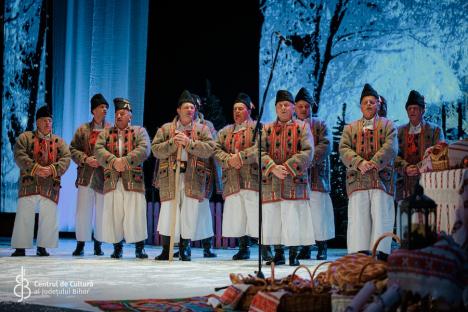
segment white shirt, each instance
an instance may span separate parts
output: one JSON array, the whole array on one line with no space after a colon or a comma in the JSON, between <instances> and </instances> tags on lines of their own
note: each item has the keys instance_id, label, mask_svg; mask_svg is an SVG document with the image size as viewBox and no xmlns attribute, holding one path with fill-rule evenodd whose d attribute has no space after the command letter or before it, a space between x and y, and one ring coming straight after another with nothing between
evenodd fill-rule
<instances>
[{"instance_id":1,"label":"white shirt","mask_svg":"<svg viewBox=\"0 0 468 312\"><path fill-rule=\"evenodd\" d=\"M368 120L368 119L363 118L363 129L373 130L374 129L374 125L375 115L373 118Z\"/></svg>"},{"instance_id":2,"label":"white shirt","mask_svg":"<svg viewBox=\"0 0 468 312\"><path fill-rule=\"evenodd\" d=\"M413 126L410 122L410 125L409 134L419 134L421 131L421 124L420 122L417 126Z\"/></svg>"}]
</instances>

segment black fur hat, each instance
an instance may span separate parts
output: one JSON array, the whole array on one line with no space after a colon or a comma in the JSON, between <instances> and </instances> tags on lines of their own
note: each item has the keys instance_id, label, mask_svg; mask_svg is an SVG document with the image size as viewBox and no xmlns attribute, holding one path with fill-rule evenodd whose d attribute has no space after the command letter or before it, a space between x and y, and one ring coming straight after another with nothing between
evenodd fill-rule
<instances>
[{"instance_id":1,"label":"black fur hat","mask_svg":"<svg viewBox=\"0 0 468 312\"><path fill-rule=\"evenodd\" d=\"M297 103L298 101L302 100L308 103L311 107L312 112L315 114L318 112L318 106L317 104L310 93L309 94L308 90L303 87L298 91L298 92L295 98L295 102Z\"/></svg>"},{"instance_id":2,"label":"black fur hat","mask_svg":"<svg viewBox=\"0 0 468 312\"><path fill-rule=\"evenodd\" d=\"M367 96L374 96L377 100L379 97L379 96L377 92L370 84L366 83L364 86L364 87L361 94L360 101L361 102L364 97Z\"/></svg>"},{"instance_id":3,"label":"black fur hat","mask_svg":"<svg viewBox=\"0 0 468 312\"><path fill-rule=\"evenodd\" d=\"M415 90L411 90L408 97L405 107L405 109L407 109L409 105L417 105L424 109L425 109L425 101L424 96L422 96L419 92Z\"/></svg>"},{"instance_id":4,"label":"black fur hat","mask_svg":"<svg viewBox=\"0 0 468 312\"><path fill-rule=\"evenodd\" d=\"M92 96L90 103L91 101L91 112L97 107L102 104L105 104L109 109L109 105L108 103L102 94L99 93Z\"/></svg>"},{"instance_id":5,"label":"black fur hat","mask_svg":"<svg viewBox=\"0 0 468 312\"><path fill-rule=\"evenodd\" d=\"M132 112L131 104L130 103L128 99L123 98L119 97L120 98L114 98L113 103L114 101L115 111L117 111L121 109L125 109L131 112Z\"/></svg>"},{"instance_id":6,"label":"black fur hat","mask_svg":"<svg viewBox=\"0 0 468 312\"><path fill-rule=\"evenodd\" d=\"M176 107L179 107L184 103L188 102L191 103L196 106L196 102L194 98L191 93L187 90L184 90L180 96L178 102L178 106Z\"/></svg>"},{"instance_id":7,"label":"black fur hat","mask_svg":"<svg viewBox=\"0 0 468 312\"><path fill-rule=\"evenodd\" d=\"M52 118L52 114L49 109L47 105L44 105L37 110L36 115L36 121L40 118L47 117Z\"/></svg>"},{"instance_id":8,"label":"black fur hat","mask_svg":"<svg viewBox=\"0 0 468 312\"><path fill-rule=\"evenodd\" d=\"M294 99L294 98L290 92L286 90L278 90L276 96L275 104L281 101L288 101L294 104L295 104Z\"/></svg>"},{"instance_id":9,"label":"black fur hat","mask_svg":"<svg viewBox=\"0 0 468 312\"><path fill-rule=\"evenodd\" d=\"M248 109L251 110L254 108L253 104L250 97L245 93L240 92L237 96L235 100L234 99L234 104L237 103L241 103L245 104Z\"/></svg>"}]
</instances>

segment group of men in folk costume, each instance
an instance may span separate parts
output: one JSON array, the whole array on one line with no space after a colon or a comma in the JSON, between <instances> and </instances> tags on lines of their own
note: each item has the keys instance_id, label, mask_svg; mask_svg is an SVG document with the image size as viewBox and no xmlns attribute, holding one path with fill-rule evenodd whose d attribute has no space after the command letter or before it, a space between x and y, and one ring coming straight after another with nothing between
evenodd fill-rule
<instances>
[{"instance_id":1,"label":"group of men in folk costume","mask_svg":"<svg viewBox=\"0 0 468 312\"><path fill-rule=\"evenodd\" d=\"M68 167L71 157L77 163L78 171L76 183L78 190L76 226L77 246L72 255L77 256L83 255L85 241L90 241L93 228L93 209L94 211L94 255L102 256L101 241L115 244L112 258L122 258L122 239L129 243L136 242L135 254L137 258L147 258L144 248L144 241L147 237L147 224L142 163L148 156L150 151L150 144L147 132L143 127L130 125L132 114L131 104L128 100L121 98L114 99L115 111L115 124L111 127L105 120L108 104L102 95L98 94L91 98L92 121L79 127L70 145L71 153L66 143L60 138L52 133L52 115L45 105L36 112L36 130L22 133L15 144L15 159L21 170L19 198L11 246L16 249L12 256L25 256L25 249L32 247L34 224L34 211L39 207L39 228L37 240L37 256L49 256L46 247L55 248L58 244L58 233L57 206L60 188L60 179Z\"/></svg>"},{"instance_id":2,"label":"group of men in folk costume","mask_svg":"<svg viewBox=\"0 0 468 312\"><path fill-rule=\"evenodd\" d=\"M339 148L341 159L347 169L346 185L349 200L348 211L348 223L347 242L348 252L369 251L378 237L384 233L393 231L395 220L394 199L398 201L412 193L419 180L420 171L418 167L427 148L436 144L444 139L440 128L423 120L425 105L424 97L414 90L410 92L405 106L409 119L409 123L401 126L397 130L392 121L378 115L381 104L380 95L367 83L363 89L360 100L362 118L353 122L345 127L341 137ZM390 252L392 242L387 237L378 246L378 258L385 260ZM396 170L398 174L398 182L395 186ZM395 190L397 194L395 199Z\"/></svg>"},{"instance_id":3,"label":"group of men in folk costume","mask_svg":"<svg viewBox=\"0 0 468 312\"><path fill-rule=\"evenodd\" d=\"M239 250L232 260L250 259L249 237L258 237L258 189L262 182L263 223L262 228L263 244L275 246L275 255L269 260L277 264L285 264L284 246L289 247L289 265L299 265L298 259L310 259L310 246L315 242L318 248L317 260L327 259L327 240L334 238L334 219L330 195L330 173L329 156L331 152L330 133L325 123L310 114L318 108L308 90L301 88L295 98L285 89L277 92L275 103L277 119L263 128L261 163L258 165L258 143L254 131L256 124L251 118L252 102L248 94L240 93L233 102L234 124L228 125L217 133L212 124L199 113L200 99L188 91L183 92L178 102L176 118L158 129L151 145L151 149L158 162L154 184L159 190L161 205L158 230L162 237L163 251L155 260L169 260L170 236L179 244L179 259L190 262L190 241L203 240L204 257L215 257L210 249L213 230L211 213L208 201L217 178L221 178L224 203L222 236L239 238ZM61 177L67 169L71 157L78 166L77 187L76 232L77 244L73 256L83 256L85 242L91 240L94 225L94 255L102 255L101 241L114 244L113 258L122 258L122 240L136 245L135 252L136 258L147 258L143 243L147 237L146 208L142 163L150 153L150 144L147 132L143 127L130 125L132 111L130 101L122 98L114 98L115 122L113 127L105 121L108 104L102 95L98 94L91 98L92 121L79 127L70 145L71 154L65 142L52 133L52 116L47 107L40 108L36 115L37 130L20 134L15 146L15 159L21 170L18 206L12 240L13 256L25 256L25 248L32 248L34 212L39 206L39 227L37 243L37 256L48 256L47 248L57 247L58 239L57 208ZM395 168L399 174L397 200L410 194L419 176L419 163L426 148L439 142L443 137L439 128L423 120L425 105L424 98L416 91L411 91L406 106L410 122L396 130L392 122L378 114L382 97L367 83L362 92L360 102L363 116L345 127L339 145L340 156L347 169L346 187L349 199L348 216L348 252L368 251L377 237L384 232L393 231L394 217ZM385 258L390 251L390 240L379 245L380 257Z\"/></svg>"}]
</instances>

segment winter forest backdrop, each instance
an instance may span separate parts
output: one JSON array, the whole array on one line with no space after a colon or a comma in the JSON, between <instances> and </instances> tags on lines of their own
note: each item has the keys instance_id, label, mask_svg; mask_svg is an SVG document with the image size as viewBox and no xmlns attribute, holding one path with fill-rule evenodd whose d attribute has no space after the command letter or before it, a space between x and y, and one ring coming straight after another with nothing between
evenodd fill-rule
<instances>
[{"instance_id":1,"label":"winter forest backdrop","mask_svg":"<svg viewBox=\"0 0 468 312\"><path fill-rule=\"evenodd\" d=\"M260 80L258 93L261 100L266 86L278 40L273 32L279 32L291 41L282 44L266 102L264 122L274 119L274 98L277 89L289 89L294 95L303 85L311 91L319 105L318 116L326 120L334 135L334 149L332 157L333 198L337 222L345 218L346 197L343 189L344 169L338 159L337 144L344 124L360 117L359 98L363 85L368 81L387 101L389 118L401 124L407 121L404 105L409 91L415 89L425 96L427 104L426 119L442 126L449 142L465 136L468 131L467 113L468 71L467 61L468 23L466 16L468 2L463 0L399 1L376 0L372 1L344 0L326 1L286 0L260 0L259 6L263 19L260 42L259 61ZM118 89L120 95L135 99L137 125L143 120L143 102L145 70L146 46L147 1L108 1L104 0L68 1L71 5L66 8L66 17L56 18L64 15L54 14L53 27L64 39L52 42L47 36L48 24L46 1L5 0L4 31L2 113L1 212L15 212L18 170L13 162L12 148L18 134L34 127L35 103L52 102L55 118L54 131L70 142L74 129L90 118L89 106L80 107L79 103L88 103L92 93L101 92L110 100ZM75 167L71 166L64 179L61 196L66 199L66 206L61 202L61 231L74 231ZM104 51L96 47L96 40L109 40L109 36L117 43L122 41L140 49L116 53L112 46ZM47 46L54 45L53 55L44 54ZM53 84L52 94L45 93L45 84ZM100 14L106 14L107 19L91 22ZM54 63L53 72L48 72L45 64ZM118 12L130 12L130 17L120 16ZM79 66L70 61L76 58L84 66ZM207 119L215 119L207 110ZM344 233L342 229L337 228L337 233Z\"/></svg>"}]
</instances>

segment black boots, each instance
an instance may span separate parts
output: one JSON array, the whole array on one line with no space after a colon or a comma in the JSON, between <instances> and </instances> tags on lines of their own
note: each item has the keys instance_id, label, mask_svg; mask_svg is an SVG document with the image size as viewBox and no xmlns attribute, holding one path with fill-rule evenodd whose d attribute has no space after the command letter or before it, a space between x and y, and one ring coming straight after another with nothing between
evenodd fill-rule
<instances>
[{"instance_id":1,"label":"black boots","mask_svg":"<svg viewBox=\"0 0 468 312\"><path fill-rule=\"evenodd\" d=\"M160 260L165 261L169 260L169 245L164 245L162 246L163 248L161 254L155 257L155 260Z\"/></svg>"},{"instance_id":2,"label":"black boots","mask_svg":"<svg viewBox=\"0 0 468 312\"><path fill-rule=\"evenodd\" d=\"M266 264L269 265L273 262L276 266L285 264L284 247L281 245L275 245L275 255L272 261L267 261ZM301 263L297 260L298 252L298 246L290 246L289 249L289 265L292 266L297 266Z\"/></svg>"},{"instance_id":3,"label":"black boots","mask_svg":"<svg viewBox=\"0 0 468 312\"><path fill-rule=\"evenodd\" d=\"M176 251L175 253L174 251L173 257L175 258L179 258L180 253L178 252L180 251ZM191 255L191 248L190 244L187 248L187 253L190 257Z\"/></svg>"},{"instance_id":4,"label":"black boots","mask_svg":"<svg viewBox=\"0 0 468 312\"><path fill-rule=\"evenodd\" d=\"M250 250L248 244L248 236L243 236L239 238L239 250L232 258L232 260L245 260L250 259Z\"/></svg>"},{"instance_id":5,"label":"black boots","mask_svg":"<svg viewBox=\"0 0 468 312\"><path fill-rule=\"evenodd\" d=\"M182 239L181 237L179 245L179 260L184 261L191 261L191 257L187 252L188 246L190 246L190 239Z\"/></svg>"},{"instance_id":6,"label":"black boots","mask_svg":"<svg viewBox=\"0 0 468 312\"><path fill-rule=\"evenodd\" d=\"M46 256L50 256L50 255L44 247L37 247L36 255L39 256L43 257ZM15 257L21 257L26 255L25 253L25 249L23 248L16 248L15 252L10 256Z\"/></svg>"},{"instance_id":7,"label":"black boots","mask_svg":"<svg viewBox=\"0 0 468 312\"><path fill-rule=\"evenodd\" d=\"M275 253L273 260L272 258L272 261L267 261L266 264L270 266L273 261L276 266L280 265L284 265L285 263L284 249L282 245L274 245Z\"/></svg>"},{"instance_id":8,"label":"black boots","mask_svg":"<svg viewBox=\"0 0 468 312\"><path fill-rule=\"evenodd\" d=\"M72 254L72 256L83 256L84 254L84 250L85 242L83 241L77 241L77 244L75 249Z\"/></svg>"},{"instance_id":9,"label":"black boots","mask_svg":"<svg viewBox=\"0 0 468 312\"><path fill-rule=\"evenodd\" d=\"M48 256L51 255L47 252L46 248L42 247L37 247L36 255L39 256Z\"/></svg>"},{"instance_id":10,"label":"black boots","mask_svg":"<svg viewBox=\"0 0 468 312\"><path fill-rule=\"evenodd\" d=\"M318 260L326 260L327 258L327 242L325 241L316 241L317 247L318 245L318 250L316 258Z\"/></svg>"},{"instance_id":11,"label":"black boots","mask_svg":"<svg viewBox=\"0 0 468 312\"><path fill-rule=\"evenodd\" d=\"M297 259L301 260L310 260L311 258L311 246L302 246L299 253L297 257Z\"/></svg>"},{"instance_id":12,"label":"black boots","mask_svg":"<svg viewBox=\"0 0 468 312\"><path fill-rule=\"evenodd\" d=\"M121 242L117 243L115 243L113 244L114 248L114 252L112 253L110 257L115 259L119 259L122 258L123 250L123 243Z\"/></svg>"},{"instance_id":13,"label":"black boots","mask_svg":"<svg viewBox=\"0 0 468 312\"><path fill-rule=\"evenodd\" d=\"M203 254L204 258L213 258L218 256L210 250L212 246L212 238L210 237L202 240L202 244L204 251L203 249Z\"/></svg>"},{"instance_id":14,"label":"black boots","mask_svg":"<svg viewBox=\"0 0 468 312\"><path fill-rule=\"evenodd\" d=\"M10 255L13 257L22 257L26 255L25 253L25 249L23 248L16 248L15 252L12 252L14 253ZM36 255L39 256L43 257L46 256L50 256L50 255L44 247L37 247Z\"/></svg>"},{"instance_id":15,"label":"black boots","mask_svg":"<svg viewBox=\"0 0 468 312\"><path fill-rule=\"evenodd\" d=\"M16 248L16 249L11 255L11 257L23 257L27 254L25 254L25 249L23 248Z\"/></svg>"},{"instance_id":16,"label":"black boots","mask_svg":"<svg viewBox=\"0 0 468 312\"><path fill-rule=\"evenodd\" d=\"M162 250L161 254L155 257L155 260L161 260L165 261L169 260L169 252L170 238L169 236L161 235L162 240L161 241L163 249Z\"/></svg>"},{"instance_id":17,"label":"black boots","mask_svg":"<svg viewBox=\"0 0 468 312\"><path fill-rule=\"evenodd\" d=\"M102 242L98 241L95 238L94 240L94 255L99 256L103 256L104 254L104 253L101 248Z\"/></svg>"},{"instance_id":18,"label":"black boots","mask_svg":"<svg viewBox=\"0 0 468 312\"><path fill-rule=\"evenodd\" d=\"M136 258L144 259L149 257L148 256L145 252L144 247L144 241L140 241L135 243L135 254ZM123 254L123 245L122 240L121 242L113 244L114 248L114 252L112 253L110 257L115 259L119 259L122 258Z\"/></svg>"},{"instance_id":19,"label":"black boots","mask_svg":"<svg viewBox=\"0 0 468 312\"><path fill-rule=\"evenodd\" d=\"M298 246L290 246L289 249L289 265L292 266L296 266L300 265L299 261L297 260L298 252Z\"/></svg>"},{"instance_id":20,"label":"black boots","mask_svg":"<svg viewBox=\"0 0 468 312\"><path fill-rule=\"evenodd\" d=\"M147 257L149 256L145 253L144 246L144 241L140 241L135 243L135 254L136 258L143 259L149 258Z\"/></svg>"},{"instance_id":21,"label":"black boots","mask_svg":"<svg viewBox=\"0 0 468 312\"><path fill-rule=\"evenodd\" d=\"M262 258L263 260L268 262L273 260L273 256L271 250L271 246L269 245L262 245L261 251L262 253Z\"/></svg>"},{"instance_id":22,"label":"black boots","mask_svg":"<svg viewBox=\"0 0 468 312\"><path fill-rule=\"evenodd\" d=\"M84 254L85 241L77 241L77 244L75 249L72 254L74 256L83 256ZM96 240L97 239L93 239L94 241L94 255L100 256L104 255L104 254L101 248L102 243L101 242Z\"/></svg>"},{"instance_id":23,"label":"black boots","mask_svg":"<svg viewBox=\"0 0 468 312\"><path fill-rule=\"evenodd\" d=\"M190 240L188 239L182 239L181 237L179 244L179 250L178 254L179 256L179 260L184 261L191 261L191 256L188 252L190 247ZM161 235L162 239L161 243L163 248L161 254L155 257L155 260L162 260L166 261L169 260L169 252L170 238L169 236Z\"/></svg>"}]
</instances>

